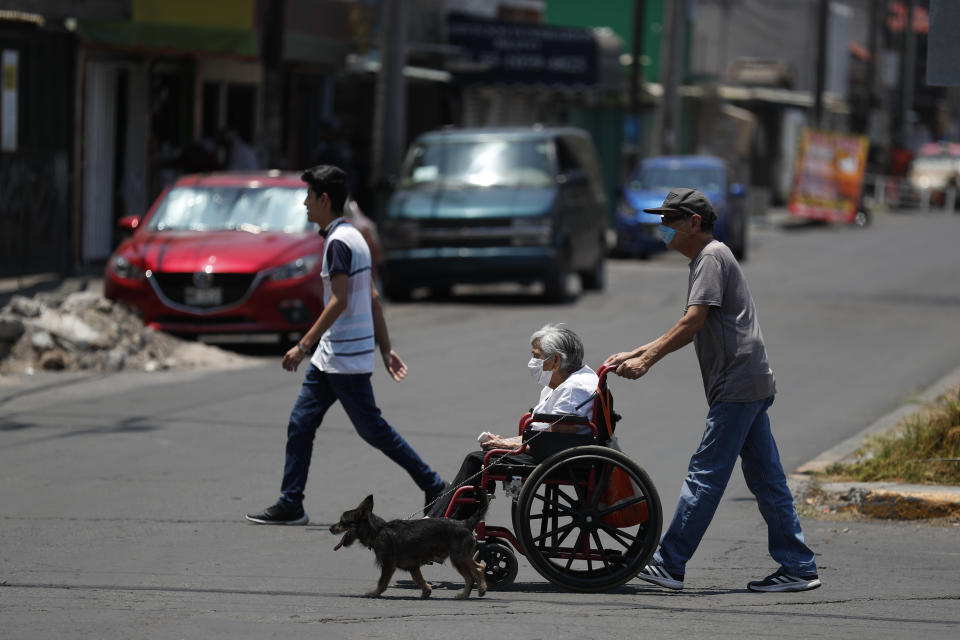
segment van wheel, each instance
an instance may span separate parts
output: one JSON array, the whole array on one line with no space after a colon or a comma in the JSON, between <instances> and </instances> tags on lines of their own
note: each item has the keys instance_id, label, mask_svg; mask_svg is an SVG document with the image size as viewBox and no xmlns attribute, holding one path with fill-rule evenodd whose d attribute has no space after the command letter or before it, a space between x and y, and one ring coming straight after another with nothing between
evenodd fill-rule
<instances>
[{"instance_id":1,"label":"van wheel","mask_svg":"<svg viewBox=\"0 0 960 640\"><path fill-rule=\"evenodd\" d=\"M565 254L558 258L556 265L547 273L544 282L544 296L547 301L557 303L561 303L567 301L569 296L568 293L567 282L570 271L569 264L569 257Z\"/></svg>"},{"instance_id":2,"label":"van wheel","mask_svg":"<svg viewBox=\"0 0 960 640\"><path fill-rule=\"evenodd\" d=\"M603 290L605 286L605 261L601 256L593 268L580 274L582 286L584 290Z\"/></svg>"}]
</instances>

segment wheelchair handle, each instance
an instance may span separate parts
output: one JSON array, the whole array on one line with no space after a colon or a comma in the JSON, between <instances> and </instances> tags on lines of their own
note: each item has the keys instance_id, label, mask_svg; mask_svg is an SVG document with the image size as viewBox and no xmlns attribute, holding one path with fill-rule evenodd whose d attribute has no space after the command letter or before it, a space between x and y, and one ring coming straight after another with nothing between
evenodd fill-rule
<instances>
[{"instance_id":1,"label":"wheelchair handle","mask_svg":"<svg viewBox=\"0 0 960 640\"><path fill-rule=\"evenodd\" d=\"M608 373L616 371L617 366L601 366L596 372L599 379L599 384L601 385L604 383Z\"/></svg>"}]
</instances>

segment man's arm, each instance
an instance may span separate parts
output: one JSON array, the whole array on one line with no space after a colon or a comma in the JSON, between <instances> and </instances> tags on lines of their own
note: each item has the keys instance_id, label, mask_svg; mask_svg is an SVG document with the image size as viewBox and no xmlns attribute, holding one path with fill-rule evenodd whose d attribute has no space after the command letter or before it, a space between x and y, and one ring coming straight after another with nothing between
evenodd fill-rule
<instances>
[{"instance_id":1,"label":"man's arm","mask_svg":"<svg viewBox=\"0 0 960 640\"><path fill-rule=\"evenodd\" d=\"M371 308L373 319L375 339L380 348L386 369L393 379L398 382L407 375L407 366L392 349L388 330L383 311L380 297L375 284L371 278L371 287L372 297Z\"/></svg>"},{"instance_id":2,"label":"man's arm","mask_svg":"<svg viewBox=\"0 0 960 640\"><path fill-rule=\"evenodd\" d=\"M308 352L312 352L320 339L347 307L349 284L349 276L345 274L336 274L331 276L330 281L331 295L329 301L316 321L299 342ZM290 371L295 371L306 355L296 344L283 356L282 363L283 368Z\"/></svg>"},{"instance_id":3,"label":"man's arm","mask_svg":"<svg viewBox=\"0 0 960 640\"><path fill-rule=\"evenodd\" d=\"M614 373L629 379L636 379L641 377L657 362L668 354L690 343L696 334L703 326L706 320L710 307L703 305L695 305L689 307L684 315L671 329L656 340L638 349L642 351L639 355L622 360Z\"/></svg>"}]
</instances>

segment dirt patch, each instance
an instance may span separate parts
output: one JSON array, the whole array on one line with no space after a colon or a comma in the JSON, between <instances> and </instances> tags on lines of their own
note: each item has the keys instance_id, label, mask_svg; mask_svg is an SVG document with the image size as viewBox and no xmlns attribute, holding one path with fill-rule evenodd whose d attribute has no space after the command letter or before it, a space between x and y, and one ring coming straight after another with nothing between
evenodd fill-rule
<instances>
[{"instance_id":1,"label":"dirt patch","mask_svg":"<svg viewBox=\"0 0 960 640\"><path fill-rule=\"evenodd\" d=\"M105 299L97 287L78 291L42 292L33 297L14 296L0 312L0 375L30 375L39 371L79 371L112 372L127 370L148 371L227 368L246 366L256 363L256 359L240 355L212 346L184 340L144 326L140 317L128 308Z\"/></svg>"}]
</instances>

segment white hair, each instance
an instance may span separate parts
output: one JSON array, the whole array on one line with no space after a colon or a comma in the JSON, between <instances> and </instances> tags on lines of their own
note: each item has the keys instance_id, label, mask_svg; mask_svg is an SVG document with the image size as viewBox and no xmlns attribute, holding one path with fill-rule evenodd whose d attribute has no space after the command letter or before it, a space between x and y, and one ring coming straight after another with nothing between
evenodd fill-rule
<instances>
[{"instance_id":1,"label":"white hair","mask_svg":"<svg viewBox=\"0 0 960 640\"><path fill-rule=\"evenodd\" d=\"M583 367L583 361L584 351L582 342L575 332L558 323L545 325L540 329L533 333L530 340L532 345L538 345L545 360L556 355L560 355L561 359L560 369L568 373L574 373Z\"/></svg>"}]
</instances>

